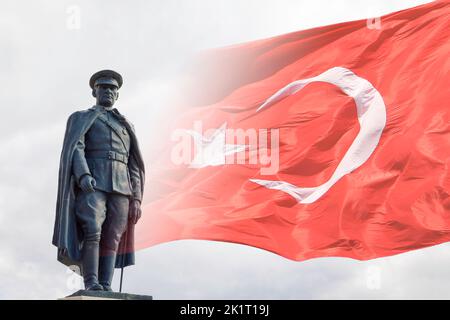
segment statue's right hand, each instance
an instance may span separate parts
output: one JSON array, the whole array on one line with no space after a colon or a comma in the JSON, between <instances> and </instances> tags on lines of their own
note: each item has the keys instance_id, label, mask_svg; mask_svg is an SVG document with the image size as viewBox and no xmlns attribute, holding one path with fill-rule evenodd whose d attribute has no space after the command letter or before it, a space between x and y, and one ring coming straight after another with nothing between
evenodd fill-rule
<instances>
[{"instance_id":1,"label":"statue's right hand","mask_svg":"<svg viewBox=\"0 0 450 320\"><path fill-rule=\"evenodd\" d=\"M86 175L81 178L80 185L81 189L85 192L95 192L95 191L94 187L96 186L96 182L94 178L93 177L89 175Z\"/></svg>"}]
</instances>

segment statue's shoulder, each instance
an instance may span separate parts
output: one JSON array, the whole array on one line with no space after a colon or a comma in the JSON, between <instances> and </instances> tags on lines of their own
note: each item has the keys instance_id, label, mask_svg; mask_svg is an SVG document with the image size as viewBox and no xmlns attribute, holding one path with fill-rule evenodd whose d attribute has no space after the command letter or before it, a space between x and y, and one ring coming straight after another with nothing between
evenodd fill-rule
<instances>
[{"instance_id":1,"label":"statue's shoulder","mask_svg":"<svg viewBox=\"0 0 450 320\"><path fill-rule=\"evenodd\" d=\"M120 113L118 109L114 109L114 111L119 118L120 119L125 122L129 124L132 129L134 130L134 126L132 122L125 116L121 113Z\"/></svg>"},{"instance_id":2,"label":"statue's shoulder","mask_svg":"<svg viewBox=\"0 0 450 320\"><path fill-rule=\"evenodd\" d=\"M95 110L92 106L91 108L86 109L73 112L69 117L68 119L69 123L71 121L76 121L86 117L92 116L95 112Z\"/></svg>"}]
</instances>

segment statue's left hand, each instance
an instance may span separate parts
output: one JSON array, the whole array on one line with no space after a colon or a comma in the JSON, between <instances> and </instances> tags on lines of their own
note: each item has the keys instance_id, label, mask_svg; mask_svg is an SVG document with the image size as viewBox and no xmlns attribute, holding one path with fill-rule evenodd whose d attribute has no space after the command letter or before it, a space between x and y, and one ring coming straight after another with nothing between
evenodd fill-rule
<instances>
[{"instance_id":1,"label":"statue's left hand","mask_svg":"<svg viewBox=\"0 0 450 320\"><path fill-rule=\"evenodd\" d=\"M134 224L136 224L140 218L141 216L141 207L140 209L141 204L140 201L136 200L131 200L131 202L129 214L129 220Z\"/></svg>"}]
</instances>

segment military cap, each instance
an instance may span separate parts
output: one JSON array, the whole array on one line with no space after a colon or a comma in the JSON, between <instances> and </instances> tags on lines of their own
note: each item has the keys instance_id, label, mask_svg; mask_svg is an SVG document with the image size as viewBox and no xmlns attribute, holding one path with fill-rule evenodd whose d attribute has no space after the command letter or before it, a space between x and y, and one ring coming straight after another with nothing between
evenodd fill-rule
<instances>
[{"instance_id":1,"label":"military cap","mask_svg":"<svg viewBox=\"0 0 450 320\"><path fill-rule=\"evenodd\" d=\"M122 76L118 73L112 70L101 70L92 75L90 79L89 84L93 90L95 86L99 84L108 84L117 86L119 88L122 86L123 82Z\"/></svg>"}]
</instances>

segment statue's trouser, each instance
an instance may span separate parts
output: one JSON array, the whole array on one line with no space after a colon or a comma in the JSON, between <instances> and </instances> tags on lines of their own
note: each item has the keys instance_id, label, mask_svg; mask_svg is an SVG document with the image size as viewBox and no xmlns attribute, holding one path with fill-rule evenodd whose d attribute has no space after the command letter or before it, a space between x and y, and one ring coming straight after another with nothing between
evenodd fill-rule
<instances>
[{"instance_id":1,"label":"statue's trouser","mask_svg":"<svg viewBox=\"0 0 450 320\"><path fill-rule=\"evenodd\" d=\"M110 291L114 270L117 251L120 240L123 233L126 229L128 221L129 201L128 196L118 194L108 193L96 190L95 192L81 193L77 196L76 213L78 222L81 224L84 234L83 261L83 275L86 289L94 285L100 283L106 290Z\"/></svg>"}]
</instances>

